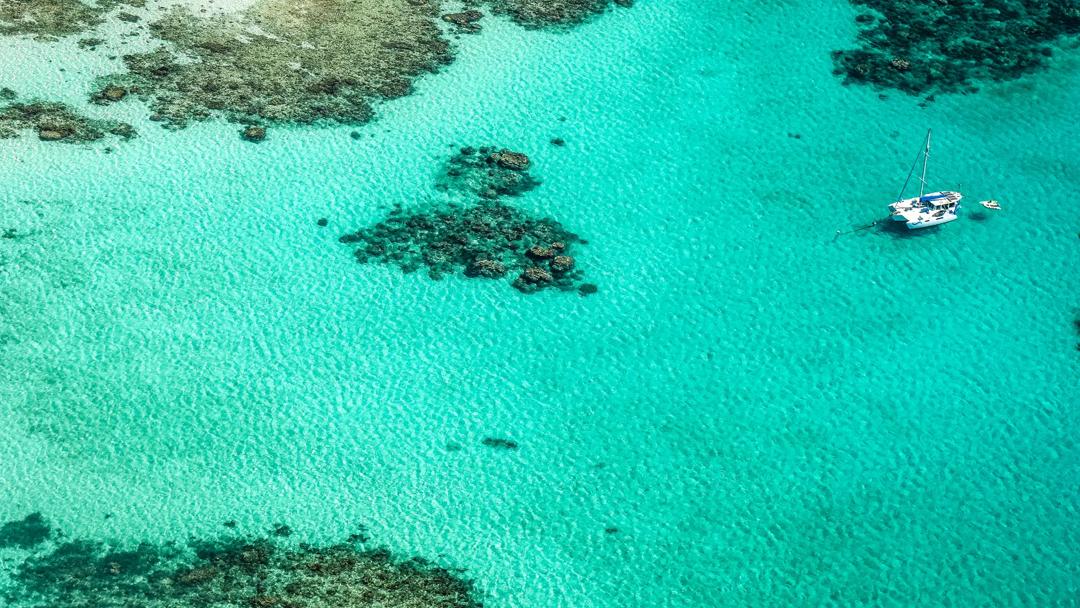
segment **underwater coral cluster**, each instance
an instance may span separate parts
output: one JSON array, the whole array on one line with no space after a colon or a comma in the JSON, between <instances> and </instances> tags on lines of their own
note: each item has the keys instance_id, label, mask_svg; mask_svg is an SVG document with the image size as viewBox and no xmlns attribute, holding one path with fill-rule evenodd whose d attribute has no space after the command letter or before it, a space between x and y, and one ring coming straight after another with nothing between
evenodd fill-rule
<instances>
[{"instance_id":1,"label":"underwater coral cluster","mask_svg":"<svg viewBox=\"0 0 1080 608\"><path fill-rule=\"evenodd\" d=\"M979 81L1002 81L1016 78L1045 65L1058 39L1080 33L1080 0L978 0L925 2L921 0L850 0L872 10L855 18L862 28L858 36L859 48L834 52L835 71L849 82L894 89L915 95L943 92L974 92Z\"/></svg>"},{"instance_id":2,"label":"underwater coral cluster","mask_svg":"<svg viewBox=\"0 0 1080 608\"><path fill-rule=\"evenodd\" d=\"M448 191L452 190L492 200L504 195L516 196L524 193L538 186L540 182L531 176L528 170L531 162L525 154L487 146L476 148L468 145L451 157L444 172L444 177L436 184L437 190Z\"/></svg>"},{"instance_id":3,"label":"underwater coral cluster","mask_svg":"<svg viewBox=\"0 0 1080 608\"><path fill-rule=\"evenodd\" d=\"M123 122L88 118L60 102L33 101L21 102L15 100L15 93L9 89L2 89L0 93L0 139L17 137L21 131L33 130L42 141L57 141L67 143L82 143L100 140L108 135L113 135L126 140L136 136L136 130L129 124Z\"/></svg>"},{"instance_id":4,"label":"underwater coral cluster","mask_svg":"<svg viewBox=\"0 0 1080 608\"><path fill-rule=\"evenodd\" d=\"M517 196L540 183L529 175L530 159L523 153L493 146L467 146L451 158L445 171L447 181L436 184L440 189L460 195L466 203L428 204L407 211L397 206L383 221L340 237L340 243L360 245L353 254L360 263L376 262L396 264L407 274L426 266L430 277L436 280L459 271L466 277L491 279L512 278L512 286L525 293L533 293L550 287L566 291L576 289L584 295L596 292L596 285L580 283L582 274L572 253L574 246L586 242L551 218L534 216L500 201L502 195Z\"/></svg>"},{"instance_id":5,"label":"underwater coral cluster","mask_svg":"<svg viewBox=\"0 0 1080 608\"><path fill-rule=\"evenodd\" d=\"M353 533L347 541L323 547L291 540L292 530L279 524L269 535L190 540L185 545L144 543L126 547L99 541L62 539L43 551L32 552L14 571L10 583L1 596L7 603L42 608L191 608L213 606L224 608L340 608L380 606L387 608L480 608L472 583L456 571L447 570L421 558L399 559L385 549L365 549L366 535ZM12 522L0 530L0 541L9 526L14 526L16 539L26 537L27 519L35 537L19 544L24 549L40 545L51 531L38 513L20 522Z\"/></svg>"},{"instance_id":6,"label":"underwater coral cluster","mask_svg":"<svg viewBox=\"0 0 1080 608\"><path fill-rule=\"evenodd\" d=\"M514 277L513 286L528 294L551 286L566 290L574 288L581 275L570 252L578 237L550 218L535 218L515 208L496 201L485 201L472 205L434 205L408 211L396 209L384 220L372 226L341 237L342 243L362 245L355 251L356 259L362 263L377 261L396 264L408 273L427 266L429 276L436 279L460 270L469 278L493 278Z\"/></svg>"}]
</instances>

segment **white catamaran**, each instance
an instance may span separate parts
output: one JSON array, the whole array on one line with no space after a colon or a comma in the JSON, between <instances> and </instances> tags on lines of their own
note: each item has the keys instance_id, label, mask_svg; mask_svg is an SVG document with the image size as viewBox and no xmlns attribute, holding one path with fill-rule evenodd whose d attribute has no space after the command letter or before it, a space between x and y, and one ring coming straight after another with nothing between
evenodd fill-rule
<instances>
[{"instance_id":1,"label":"white catamaran","mask_svg":"<svg viewBox=\"0 0 1080 608\"><path fill-rule=\"evenodd\" d=\"M945 223L957 219L957 212L962 195L958 192L950 191L941 191L925 193L927 165L930 153L931 131L928 130L924 146L912 167L896 202L890 204L890 216L892 220L905 222L908 229L918 229ZM923 160L919 196L904 199L904 193L918 163L919 158Z\"/></svg>"}]
</instances>

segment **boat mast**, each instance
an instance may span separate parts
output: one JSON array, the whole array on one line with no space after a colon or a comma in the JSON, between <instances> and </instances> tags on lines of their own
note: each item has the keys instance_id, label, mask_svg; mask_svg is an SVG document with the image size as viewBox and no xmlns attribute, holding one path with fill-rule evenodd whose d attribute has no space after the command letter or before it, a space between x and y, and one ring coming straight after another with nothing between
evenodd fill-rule
<instances>
[{"instance_id":1,"label":"boat mast","mask_svg":"<svg viewBox=\"0 0 1080 608\"><path fill-rule=\"evenodd\" d=\"M926 172L928 160L930 152L931 136L931 131L929 128L928 130L923 158L923 162L922 175L920 181L920 199L922 198L926 184Z\"/></svg>"}]
</instances>

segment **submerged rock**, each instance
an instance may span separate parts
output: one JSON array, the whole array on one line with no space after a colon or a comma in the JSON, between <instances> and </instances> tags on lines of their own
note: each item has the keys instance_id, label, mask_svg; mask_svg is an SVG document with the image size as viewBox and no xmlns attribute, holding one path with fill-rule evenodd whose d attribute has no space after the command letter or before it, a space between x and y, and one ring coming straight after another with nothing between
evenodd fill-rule
<instances>
[{"instance_id":1,"label":"submerged rock","mask_svg":"<svg viewBox=\"0 0 1080 608\"><path fill-rule=\"evenodd\" d=\"M253 142L260 142L266 139L266 128L258 125L252 125L246 127L241 133L243 139Z\"/></svg>"},{"instance_id":2,"label":"submerged rock","mask_svg":"<svg viewBox=\"0 0 1080 608\"><path fill-rule=\"evenodd\" d=\"M128 92L124 87L113 85L108 85L92 96L92 100L96 102L118 102L122 100L127 96Z\"/></svg>"}]
</instances>

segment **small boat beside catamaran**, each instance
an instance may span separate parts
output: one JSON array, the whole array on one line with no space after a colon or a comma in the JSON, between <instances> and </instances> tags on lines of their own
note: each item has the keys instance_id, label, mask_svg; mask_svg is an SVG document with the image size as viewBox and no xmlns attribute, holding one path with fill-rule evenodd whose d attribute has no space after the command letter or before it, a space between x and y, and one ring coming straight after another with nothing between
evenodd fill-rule
<instances>
[{"instance_id":1,"label":"small boat beside catamaran","mask_svg":"<svg viewBox=\"0 0 1080 608\"><path fill-rule=\"evenodd\" d=\"M926 176L931 144L931 131L928 130L924 146L913 164L896 202L889 205L891 219L895 221L903 221L908 229L919 229L946 223L956 219L962 194L952 191L939 191L926 193ZM907 187L920 159L922 160L919 195L915 197L903 198Z\"/></svg>"}]
</instances>

